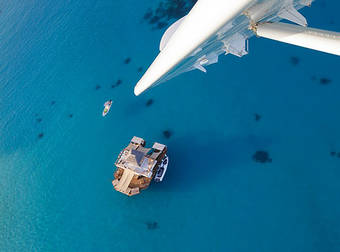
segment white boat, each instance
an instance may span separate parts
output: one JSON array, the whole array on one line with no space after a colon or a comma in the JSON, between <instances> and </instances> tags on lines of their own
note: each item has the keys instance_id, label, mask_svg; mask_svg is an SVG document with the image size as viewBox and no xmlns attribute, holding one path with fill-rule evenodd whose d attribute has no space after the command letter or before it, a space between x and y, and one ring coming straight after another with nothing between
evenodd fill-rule
<instances>
[{"instance_id":1,"label":"white boat","mask_svg":"<svg viewBox=\"0 0 340 252\"><path fill-rule=\"evenodd\" d=\"M161 182L163 179L165 175L168 165L169 159L167 155L166 154L162 160L161 164L159 165L158 169L154 178L155 182Z\"/></svg>"},{"instance_id":2,"label":"white boat","mask_svg":"<svg viewBox=\"0 0 340 252\"><path fill-rule=\"evenodd\" d=\"M102 116L105 117L109 111L111 107L112 103L112 100L110 100L104 103L104 109L102 113Z\"/></svg>"}]
</instances>

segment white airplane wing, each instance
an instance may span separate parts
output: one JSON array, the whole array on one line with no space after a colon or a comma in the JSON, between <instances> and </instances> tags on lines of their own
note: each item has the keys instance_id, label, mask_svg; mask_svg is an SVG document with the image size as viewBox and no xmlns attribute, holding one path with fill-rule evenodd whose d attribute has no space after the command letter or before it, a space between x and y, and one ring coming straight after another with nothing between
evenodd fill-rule
<instances>
[{"instance_id":1,"label":"white airplane wing","mask_svg":"<svg viewBox=\"0 0 340 252\"><path fill-rule=\"evenodd\" d=\"M161 39L159 54L136 85L134 91L136 96L153 86L170 79L182 73L196 69L206 72L205 66L216 63L220 54L230 54L241 57L248 53L248 39L255 34L288 43L294 44L294 39L286 39L287 35L290 38L296 33L305 33L314 34L316 29L312 31L306 30L307 21L298 11L301 7L309 6L313 0L199 0L189 13L169 27ZM297 24L306 29L298 29L294 26L290 28L285 26L281 30L292 32L292 34L286 34L273 29L281 29L280 23L279 27L265 26L260 26L261 24L276 23L282 19L285 19ZM332 38L328 44L332 44L335 49L340 47L340 33L331 33ZM316 46L310 48L318 50L323 50L317 46L323 43L325 39L330 39L327 32L320 35L316 42ZM331 49L326 52L334 53ZM306 38L299 36L300 40ZM301 42L297 44L301 46Z\"/></svg>"}]
</instances>

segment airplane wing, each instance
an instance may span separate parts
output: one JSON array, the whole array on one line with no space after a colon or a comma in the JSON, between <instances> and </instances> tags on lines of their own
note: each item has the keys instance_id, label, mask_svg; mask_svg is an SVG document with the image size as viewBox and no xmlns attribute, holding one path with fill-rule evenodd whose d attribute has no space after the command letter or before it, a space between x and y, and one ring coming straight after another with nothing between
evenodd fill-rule
<instances>
[{"instance_id":1,"label":"airplane wing","mask_svg":"<svg viewBox=\"0 0 340 252\"><path fill-rule=\"evenodd\" d=\"M159 54L136 85L134 91L135 95L138 95L151 87L168 80L182 73L196 69L206 72L206 66L218 62L218 57L222 54L230 54L241 57L248 53L248 39L256 34L256 35L278 40L284 42L304 46L301 40L311 38L315 32L320 31L319 36L311 48L318 50L323 50L325 41L334 47L326 52L338 54L335 51L340 48L340 33L331 33L331 39L329 33L314 29L311 31L306 28L307 24L306 19L297 11L306 6L310 6L313 0L199 0L187 15L177 21L167 29L161 40ZM288 27L281 23L274 27L267 24L279 22L282 18L297 24L299 28L294 27ZM303 37L293 37L296 34L307 33L312 36ZM300 43L294 43L297 39Z\"/></svg>"}]
</instances>

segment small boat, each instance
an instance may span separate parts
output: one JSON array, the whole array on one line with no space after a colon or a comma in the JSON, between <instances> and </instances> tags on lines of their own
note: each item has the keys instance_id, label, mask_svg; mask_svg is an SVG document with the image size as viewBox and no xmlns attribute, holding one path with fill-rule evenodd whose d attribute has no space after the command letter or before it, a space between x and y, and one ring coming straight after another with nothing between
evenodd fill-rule
<instances>
[{"instance_id":1,"label":"small boat","mask_svg":"<svg viewBox=\"0 0 340 252\"><path fill-rule=\"evenodd\" d=\"M160 164L156 173L155 178L154 177L155 182L161 182L163 179L165 175L167 168L168 164L168 160L169 160L167 155L165 155Z\"/></svg>"},{"instance_id":2,"label":"small boat","mask_svg":"<svg viewBox=\"0 0 340 252\"><path fill-rule=\"evenodd\" d=\"M109 111L111 107L112 103L112 100L110 100L104 103L104 109L102 113L102 116L105 117Z\"/></svg>"}]
</instances>

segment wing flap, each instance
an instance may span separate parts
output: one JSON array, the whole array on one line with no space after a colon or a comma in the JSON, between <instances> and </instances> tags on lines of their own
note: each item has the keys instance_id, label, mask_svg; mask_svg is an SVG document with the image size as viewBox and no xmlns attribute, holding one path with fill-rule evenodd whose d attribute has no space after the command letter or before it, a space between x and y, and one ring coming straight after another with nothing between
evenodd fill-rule
<instances>
[{"instance_id":1,"label":"wing flap","mask_svg":"<svg viewBox=\"0 0 340 252\"><path fill-rule=\"evenodd\" d=\"M234 55L238 57L241 57L247 54L248 54L248 41L246 37L239 33L235 33L231 38L226 40L222 40L224 47L225 54L227 54L229 53Z\"/></svg>"},{"instance_id":2,"label":"wing flap","mask_svg":"<svg viewBox=\"0 0 340 252\"><path fill-rule=\"evenodd\" d=\"M281 9L278 14L278 17L285 19L302 26L307 26L307 21L305 17L295 9L294 5L293 7L293 0L291 4Z\"/></svg>"}]
</instances>

